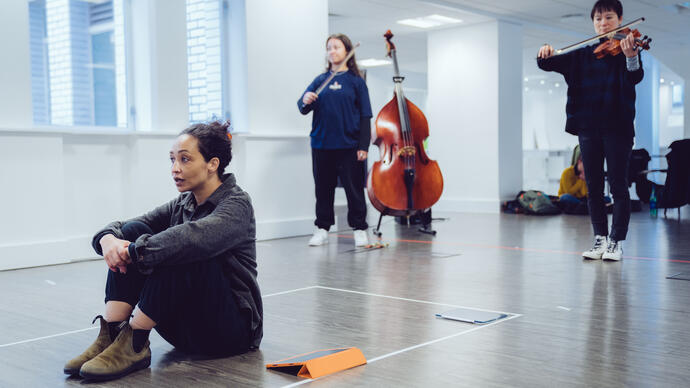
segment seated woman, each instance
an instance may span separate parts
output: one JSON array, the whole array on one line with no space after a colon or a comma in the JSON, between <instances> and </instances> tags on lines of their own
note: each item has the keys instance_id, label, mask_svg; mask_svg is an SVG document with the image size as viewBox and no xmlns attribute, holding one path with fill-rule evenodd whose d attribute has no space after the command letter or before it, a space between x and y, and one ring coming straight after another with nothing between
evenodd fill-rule
<instances>
[{"instance_id":1,"label":"seated woman","mask_svg":"<svg viewBox=\"0 0 690 388\"><path fill-rule=\"evenodd\" d=\"M139 217L123 222L113 222L95 235L92 244L97 253L103 256L109 269L105 290L105 314L94 319L100 319L100 332L95 342L83 353L66 364L63 371L67 374L79 374L87 379L102 380L118 378L150 365L151 355L148 338L151 329L155 328L164 339L183 352L215 356L226 356L242 353L259 346L262 336L262 302L257 280L254 213L249 195L237 186L233 174L222 174L231 159L231 142L227 133L228 123L195 124L181 132L170 152L172 178L181 196ZM129 319L136 305L133 318Z\"/></svg>"},{"instance_id":2,"label":"seated woman","mask_svg":"<svg viewBox=\"0 0 690 388\"><path fill-rule=\"evenodd\" d=\"M574 204L577 205L586 200L587 194L587 188L585 180L585 173L581 156L578 155L577 160L574 164L566 168L563 172L560 180L560 184L558 192L559 200L562 203Z\"/></svg>"}]
</instances>

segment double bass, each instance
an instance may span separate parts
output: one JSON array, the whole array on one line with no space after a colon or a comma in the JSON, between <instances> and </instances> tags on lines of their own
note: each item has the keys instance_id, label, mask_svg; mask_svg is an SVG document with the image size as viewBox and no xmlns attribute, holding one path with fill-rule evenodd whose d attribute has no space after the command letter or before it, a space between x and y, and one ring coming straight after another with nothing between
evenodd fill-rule
<instances>
[{"instance_id":1,"label":"double bass","mask_svg":"<svg viewBox=\"0 0 690 388\"><path fill-rule=\"evenodd\" d=\"M381 214L374 233L379 236L381 220L384 215L401 216L415 215L428 209L437 202L443 192L443 178L438 163L427 156L423 143L429 135L428 123L422 111L404 96L402 85L404 77L400 77L395 46L391 41L393 35L389 29L385 35L387 47L387 56L391 57L394 67L394 96L380 111L375 122L375 133L372 133L373 143L379 147L380 160L374 163L368 175L367 186L368 195L371 203Z\"/></svg>"}]
</instances>

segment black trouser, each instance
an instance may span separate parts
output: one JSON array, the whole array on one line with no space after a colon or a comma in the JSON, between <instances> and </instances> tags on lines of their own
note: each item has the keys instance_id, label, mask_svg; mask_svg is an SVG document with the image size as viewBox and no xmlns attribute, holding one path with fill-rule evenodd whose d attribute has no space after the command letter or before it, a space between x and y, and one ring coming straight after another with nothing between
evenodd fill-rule
<instances>
[{"instance_id":1,"label":"black trouser","mask_svg":"<svg viewBox=\"0 0 690 388\"><path fill-rule=\"evenodd\" d=\"M627 234L630 217L630 200L627 177L629 163L633 142L633 137L629 135L616 133L615 130L589 130L580 132L578 136L588 192L588 206L595 235L608 236L608 222L604 197L604 160L606 160L607 176L613 198L613 220L610 238L617 241L625 240Z\"/></svg>"},{"instance_id":2,"label":"black trouser","mask_svg":"<svg viewBox=\"0 0 690 388\"><path fill-rule=\"evenodd\" d=\"M348 205L348 225L357 230L366 230L368 226L366 220L366 204L364 192L364 166L363 161L357 161L357 149L340 149L322 150L312 148L312 165L315 184L316 206L316 217L315 226L327 230L335 223L334 206L335 189L337 184L337 178L339 177L346 194Z\"/></svg>"},{"instance_id":3,"label":"black trouser","mask_svg":"<svg viewBox=\"0 0 690 388\"><path fill-rule=\"evenodd\" d=\"M218 356L226 356L245 352L250 348L251 338L249 327L250 315L241 313L230 291L230 285L223 273L222 263L218 260L207 260L184 265L165 267L158 267L149 275L141 274L134 265L130 264L125 274L108 271L105 301L122 301L134 306L138 303L139 309L157 324L155 328L164 339L180 350L191 353ZM134 242L139 235L153 233L147 225L138 221L125 224L122 228L125 239Z\"/></svg>"}]
</instances>

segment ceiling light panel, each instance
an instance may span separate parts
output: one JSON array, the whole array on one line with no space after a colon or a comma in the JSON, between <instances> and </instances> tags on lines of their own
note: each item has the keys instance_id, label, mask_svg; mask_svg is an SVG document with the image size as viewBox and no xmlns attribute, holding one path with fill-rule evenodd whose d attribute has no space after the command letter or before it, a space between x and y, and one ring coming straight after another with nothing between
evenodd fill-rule
<instances>
[{"instance_id":1,"label":"ceiling light panel","mask_svg":"<svg viewBox=\"0 0 690 388\"><path fill-rule=\"evenodd\" d=\"M443 25L454 24L462 23L463 20L435 14L423 17L422 17L399 20L396 22L399 24L425 29L429 28L438 27Z\"/></svg>"}]
</instances>

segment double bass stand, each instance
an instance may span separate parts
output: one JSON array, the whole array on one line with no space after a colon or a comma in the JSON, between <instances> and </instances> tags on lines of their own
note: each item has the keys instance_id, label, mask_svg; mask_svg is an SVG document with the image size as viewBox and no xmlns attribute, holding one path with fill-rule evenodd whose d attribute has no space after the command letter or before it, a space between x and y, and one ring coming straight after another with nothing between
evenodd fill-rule
<instances>
[{"instance_id":1,"label":"double bass stand","mask_svg":"<svg viewBox=\"0 0 690 388\"><path fill-rule=\"evenodd\" d=\"M433 230L431 224L432 220L430 214L429 217L428 222L424 222L427 220L422 219L422 227L418 228L418 231L422 233L428 234L434 236L436 236L436 230ZM420 218L422 218L421 215ZM430 213L430 208L429 211Z\"/></svg>"},{"instance_id":2,"label":"double bass stand","mask_svg":"<svg viewBox=\"0 0 690 388\"><path fill-rule=\"evenodd\" d=\"M380 230L382 220L383 216L395 216L389 213L391 209L386 207L382 213L381 211L376 228L371 232L379 238L381 238L382 234ZM419 232L435 236L437 232L432 229L431 222L431 218L430 216L427 223L426 220L422 220L422 227L418 228ZM405 216L410 216L410 213Z\"/></svg>"}]
</instances>

